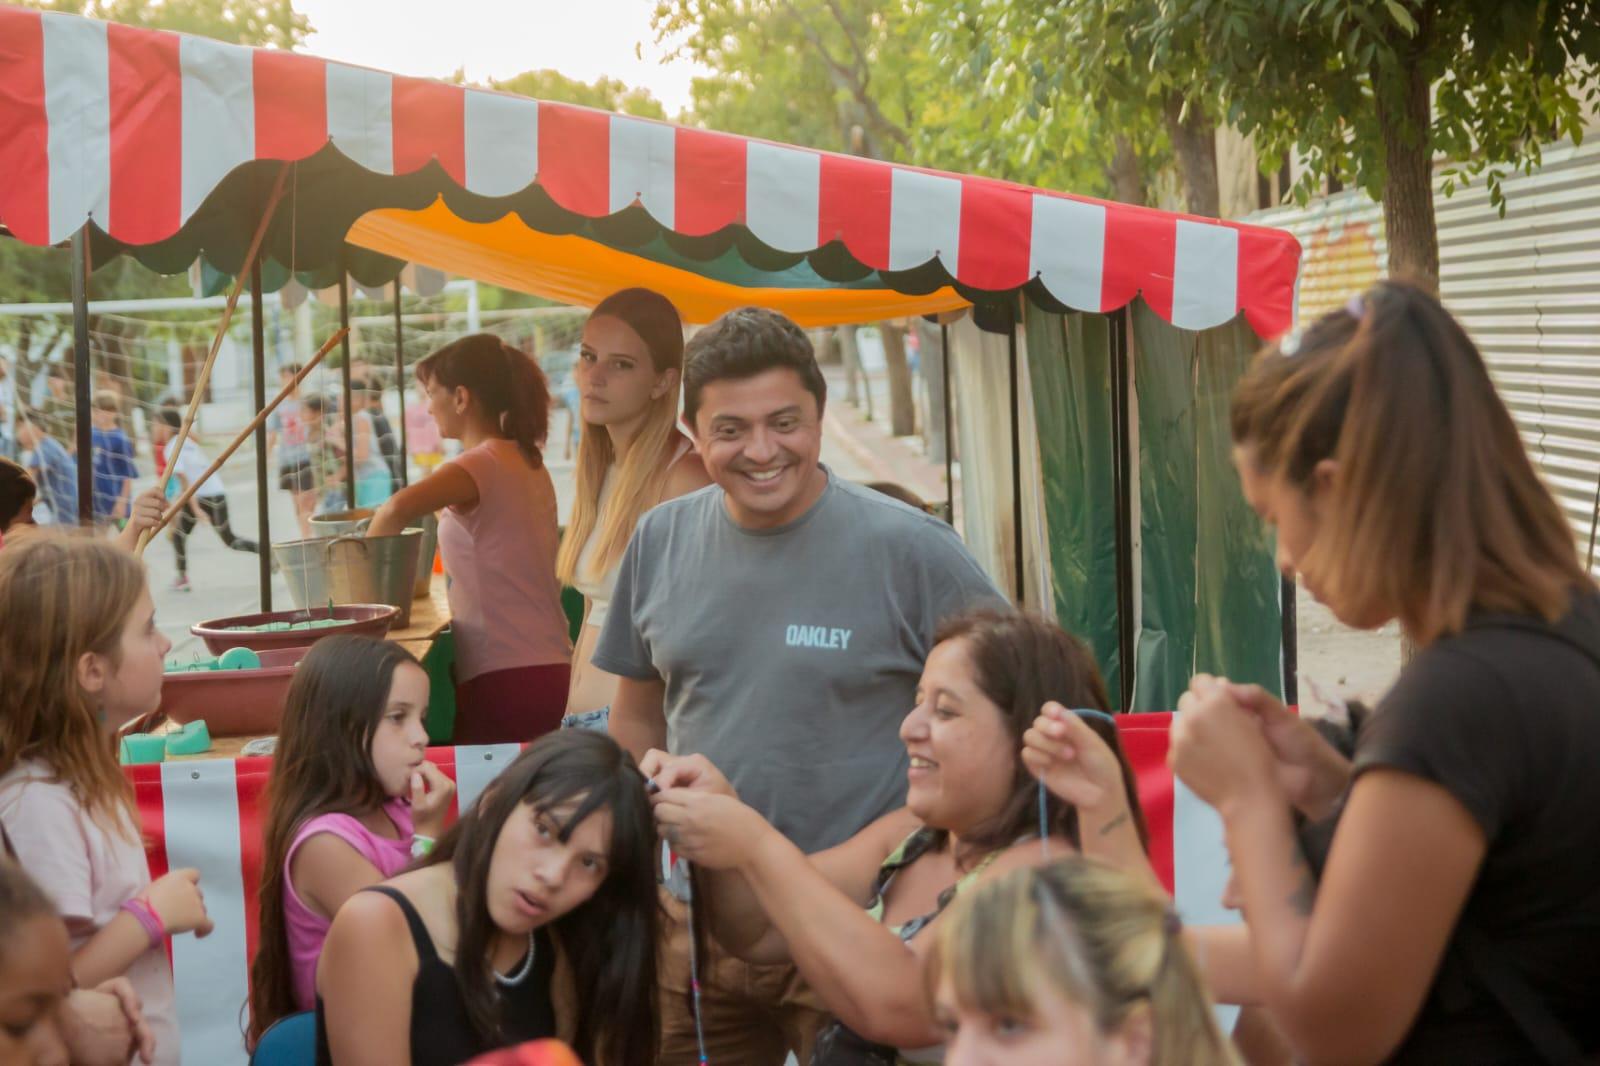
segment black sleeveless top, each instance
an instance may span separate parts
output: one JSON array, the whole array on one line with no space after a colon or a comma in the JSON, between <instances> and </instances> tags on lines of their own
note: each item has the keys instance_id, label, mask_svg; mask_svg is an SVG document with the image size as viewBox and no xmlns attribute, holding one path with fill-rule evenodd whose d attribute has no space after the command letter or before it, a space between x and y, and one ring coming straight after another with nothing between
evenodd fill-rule
<instances>
[{"instance_id":1,"label":"black sleeveless top","mask_svg":"<svg viewBox=\"0 0 1600 1066\"><path fill-rule=\"evenodd\" d=\"M535 931L536 957L533 970L521 985L511 988L500 986L503 1042L485 1042L473 1029L452 967L439 957L423 921L409 900L394 888L379 886L364 891L378 892L392 899L404 913L419 961L413 992L410 1028L411 1063L415 1066L455 1066L498 1047L557 1036L550 990L555 961L554 944L545 928ZM319 1066L332 1066L322 999L318 997L316 1011L316 1061Z\"/></svg>"}]
</instances>

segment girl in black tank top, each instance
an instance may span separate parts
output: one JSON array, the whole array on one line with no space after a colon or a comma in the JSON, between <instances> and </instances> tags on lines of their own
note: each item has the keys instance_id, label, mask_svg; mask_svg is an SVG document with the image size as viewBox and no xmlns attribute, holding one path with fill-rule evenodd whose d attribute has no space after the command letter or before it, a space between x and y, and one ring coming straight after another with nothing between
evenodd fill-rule
<instances>
[{"instance_id":1,"label":"girl in black tank top","mask_svg":"<svg viewBox=\"0 0 1600 1066\"><path fill-rule=\"evenodd\" d=\"M317 978L317 1063L341 1066L452 1066L487 1051L535 1039L560 1037L590 1066L651 1066L658 1043L655 959L657 904L653 861L657 846L644 780L628 755L605 734L565 730L540 739L513 762L419 865L385 884L351 897L336 917L324 947Z\"/></svg>"}]
</instances>

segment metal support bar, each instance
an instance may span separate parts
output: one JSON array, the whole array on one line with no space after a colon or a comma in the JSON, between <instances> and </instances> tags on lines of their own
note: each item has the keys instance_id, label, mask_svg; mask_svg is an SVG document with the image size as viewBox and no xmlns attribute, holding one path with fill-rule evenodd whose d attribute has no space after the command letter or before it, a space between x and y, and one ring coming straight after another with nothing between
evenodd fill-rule
<instances>
[{"instance_id":1,"label":"metal support bar","mask_svg":"<svg viewBox=\"0 0 1600 1066\"><path fill-rule=\"evenodd\" d=\"M955 449L952 414L952 396L950 382L950 370L951 354L948 325L940 324L942 352L943 400L943 412L945 448L946 517L951 526L955 525L953 474L953 456Z\"/></svg>"},{"instance_id":2,"label":"metal support bar","mask_svg":"<svg viewBox=\"0 0 1600 1066\"><path fill-rule=\"evenodd\" d=\"M255 467L258 505L258 573L261 611L272 611L270 503L267 434L264 422L255 430ZM253 406L257 413L266 407L266 376L263 301L261 271L259 258L251 264L250 282L251 290L251 330L253 373Z\"/></svg>"},{"instance_id":3,"label":"metal support bar","mask_svg":"<svg viewBox=\"0 0 1600 1066\"><path fill-rule=\"evenodd\" d=\"M79 523L86 526L92 525L94 520L94 479L91 401L92 393L92 378L88 318L88 231L87 223L73 234L71 244L73 327L74 344L77 486ZM53 515L54 521L65 524L67 516Z\"/></svg>"},{"instance_id":4,"label":"metal support bar","mask_svg":"<svg viewBox=\"0 0 1600 1066\"><path fill-rule=\"evenodd\" d=\"M1115 533L1120 691L1120 707L1125 712L1131 709L1136 669L1136 642L1134 628L1136 608L1133 598L1132 464L1129 427L1131 415L1127 308L1110 315L1114 499L1116 512Z\"/></svg>"},{"instance_id":5,"label":"metal support bar","mask_svg":"<svg viewBox=\"0 0 1600 1066\"><path fill-rule=\"evenodd\" d=\"M1282 635L1283 693L1284 704L1292 707L1298 703L1298 680L1297 586L1293 578L1283 577L1281 584Z\"/></svg>"},{"instance_id":6,"label":"metal support bar","mask_svg":"<svg viewBox=\"0 0 1600 1066\"><path fill-rule=\"evenodd\" d=\"M1009 381L1010 433L1013 505L1013 545L1015 564L1015 602L1019 607L1026 604L1026 583L1024 550L1020 428L1020 389L1017 338L1018 322L1013 318L1008 336L1009 348Z\"/></svg>"},{"instance_id":7,"label":"metal support bar","mask_svg":"<svg viewBox=\"0 0 1600 1066\"><path fill-rule=\"evenodd\" d=\"M396 387L399 404L398 412L401 485L405 487L409 484L407 427L405 415L406 405L406 381L403 338L402 303L402 290L401 283L397 277L394 283L394 311Z\"/></svg>"},{"instance_id":8,"label":"metal support bar","mask_svg":"<svg viewBox=\"0 0 1600 1066\"><path fill-rule=\"evenodd\" d=\"M354 457L354 413L352 409L352 387L351 364L352 351L349 334L349 285L348 276L341 256L338 293L339 297L340 327L346 331L341 341L342 360L341 375L342 394L341 399L341 413L344 423L346 499L348 509L356 508L356 487Z\"/></svg>"}]
</instances>

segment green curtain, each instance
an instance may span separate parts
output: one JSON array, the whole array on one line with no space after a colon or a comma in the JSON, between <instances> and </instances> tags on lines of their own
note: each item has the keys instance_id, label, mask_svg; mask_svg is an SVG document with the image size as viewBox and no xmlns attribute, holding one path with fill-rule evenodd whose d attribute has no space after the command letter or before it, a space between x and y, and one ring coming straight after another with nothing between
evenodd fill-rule
<instances>
[{"instance_id":1,"label":"green curtain","mask_svg":"<svg viewBox=\"0 0 1600 1066\"><path fill-rule=\"evenodd\" d=\"M1140 626L1136 638L1136 679L1133 707L1136 711L1171 710L1187 687L1194 666L1196 585L1196 530L1195 336L1162 320L1140 300L1130 306L1138 430L1138 477L1140 512Z\"/></svg>"},{"instance_id":2,"label":"green curtain","mask_svg":"<svg viewBox=\"0 0 1600 1066\"><path fill-rule=\"evenodd\" d=\"M1241 317L1231 323L1200 333L1196 339L1196 408L1198 512L1197 517L1197 605L1195 658L1197 670L1258 684L1281 696L1281 580L1274 563L1275 547L1271 532L1245 501L1231 460L1230 405L1233 388L1261 343Z\"/></svg>"},{"instance_id":3,"label":"green curtain","mask_svg":"<svg viewBox=\"0 0 1600 1066\"><path fill-rule=\"evenodd\" d=\"M1056 315L1028 303L1025 325L1030 376L1042 474L1054 605L1059 624L1090 643L1114 700L1122 685L1116 583L1116 530L1109 318L1088 314Z\"/></svg>"},{"instance_id":4,"label":"green curtain","mask_svg":"<svg viewBox=\"0 0 1600 1066\"><path fill-rule=\"evenodd\" d=\"M1171 710L1196 672L1219 674L1281 694L1281 612L1271 539L1242 496L1231 462L1229 407L1233 385L1260 343L1241 320L1197 334L1176 329L1138 300L1131 309L1139 434L1140 564L1141 625L1137 640L1134 710Z\"/></svg>"}]
</instances>

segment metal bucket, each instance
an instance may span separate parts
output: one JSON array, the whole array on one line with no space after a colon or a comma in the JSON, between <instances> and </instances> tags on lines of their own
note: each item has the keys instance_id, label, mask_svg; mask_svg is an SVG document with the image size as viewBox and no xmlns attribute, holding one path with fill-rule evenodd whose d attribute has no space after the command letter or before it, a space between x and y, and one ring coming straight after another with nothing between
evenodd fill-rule
<instances>
[{"instance_id":1,"label":"metal bucket","mask_svg":"<svg viewBox=\"0 0 1600 1066\"><path fill-rule=\"evenodd\" d=\"M296 607L303 609L333 604L386 603L400 610L392 628L401 630L408 626L423 530L411 527L399 534L372 538L350 535L323 537L273 544L273 550Z\"/></svg>"},{"instance_id":2,"label":"metal bucket","mask_svg":"<svg viewBox=\"0 0 1600 1066\"><path fill-rule=\"evenodd\" d=\"M345 535L363 535L376 512L370 508L357 508L359 509L324 512L312 515L309 521L312 529L317 537L333 537Z\"/></svg>"},{"instance_id":3,"label":"metal bucket","mask_svg":"<svg viewBox=\"0 0 1600 1066\"><path fill-rule=\"evenodd\" d=\"M420 523L423 533L417 561L416 577L413 593L414 598L426 598L430 593L433 572L432 566L438 542L438 519L436 514L430 513L423 516Z\"/></svg>"}]
</instances>

